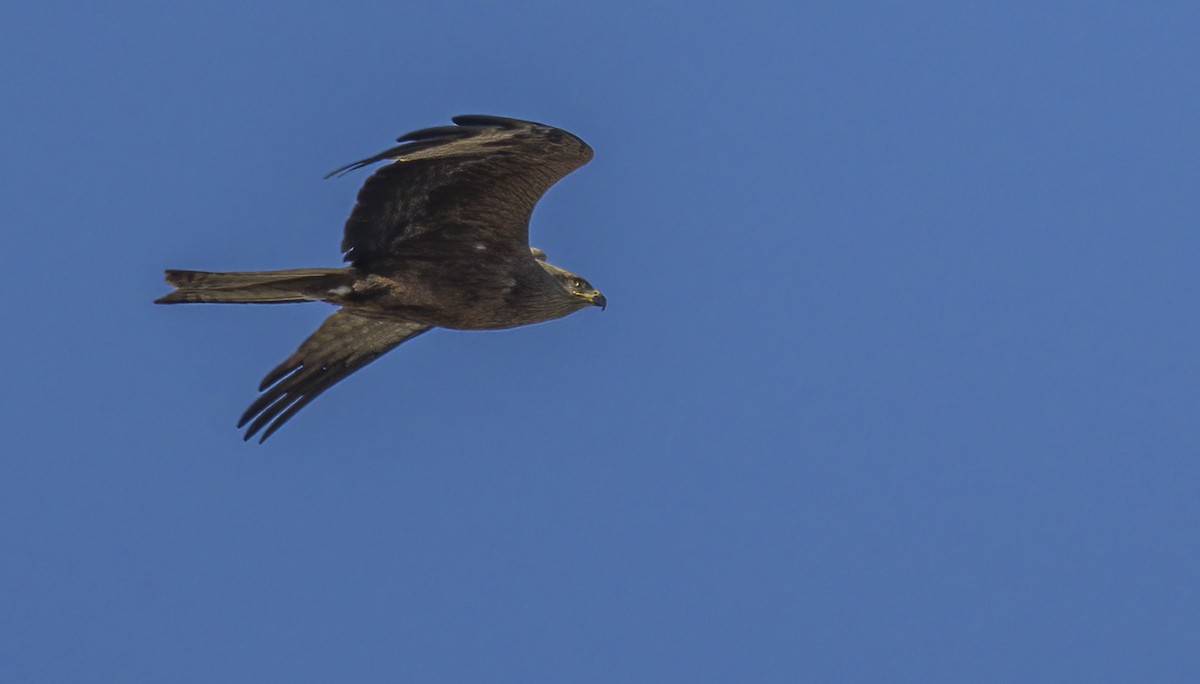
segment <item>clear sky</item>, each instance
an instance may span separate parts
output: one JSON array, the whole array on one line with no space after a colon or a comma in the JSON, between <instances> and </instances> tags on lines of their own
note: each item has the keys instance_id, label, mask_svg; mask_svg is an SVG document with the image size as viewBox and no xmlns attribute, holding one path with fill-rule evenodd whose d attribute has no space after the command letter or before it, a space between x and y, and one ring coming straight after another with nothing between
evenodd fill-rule
<instances>
[{"instance_id":1,"label":"clear sky","mask_svg":"<svg viewBox=\"0 0 1200 684\"><path fill-rule=\"evenodd\" d=\"M1200 41L1200 4L1180 2L807 3L117 2L94 4L17 1L0 24L3 150L0 181L5 297L0 491L0 679L27 682L900 682L1200 681ZM155 307L163 267L236 270L338 265L342 224L365 172L324 182L327 170L385 149L396 135L469 112L539 120L571 130L596 148L594 161L553 188L533 217L533 242L606 293L609 308L504 333L431 332L390 354L315 401L264 446L243 443L234 425L260 380L330 312L328 305Z\"/></svg>"}]
</instances>

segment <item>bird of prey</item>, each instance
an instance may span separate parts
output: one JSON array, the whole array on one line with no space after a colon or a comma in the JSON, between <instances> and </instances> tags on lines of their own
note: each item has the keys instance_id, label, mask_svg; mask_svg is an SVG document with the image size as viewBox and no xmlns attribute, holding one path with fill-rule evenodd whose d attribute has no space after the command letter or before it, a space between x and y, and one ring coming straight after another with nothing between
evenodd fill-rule
<instances>
[{"instance_id":1,"label":"bird of prey","mask_svg":"<svg viewBox=\"0 0 1200 684\"><path fill-rule=\"evenodd\" d=\"M345 225L342 249L347 267L245 272L165 271L166 281L177 288L155 303L275 303L323 301L340 307L285 360L262 379L259 396L239 418L247 440L261 431L260 444L323 391L402 343L434 327L465 330L504 329L559 318L589 306L606 307L605 297L583 278L547 262L543 251L529 246L528 225L535 204L554 183L593 158L593 149L573 134L544 124L493 116L471 115L453 117L454 125L420 129L397 138L398 146L331 172L326 177L343 174L378 162L391 161L367 178Z\"/></svg>"}]
</instances>

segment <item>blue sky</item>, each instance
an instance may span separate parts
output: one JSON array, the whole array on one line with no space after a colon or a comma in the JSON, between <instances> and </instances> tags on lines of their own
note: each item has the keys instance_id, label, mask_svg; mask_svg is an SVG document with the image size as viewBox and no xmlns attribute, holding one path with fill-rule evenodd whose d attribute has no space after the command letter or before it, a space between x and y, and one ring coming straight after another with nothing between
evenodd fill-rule
<instances>
[{"instance_id":1,"label":"blue sky","mask_svg":"<svg viewBox=\"0 0 1200 684\"><path fill-rule=\"evenodd\" d=\"M1200 12L1194 3L356 3L107 3L105 7L17 2L0 26L0 77L5 85L0 193L7 307L0 345L6 363L0 484L0 659L8 681L624 681L1195 681L1200 675L1200 426L1199 200ZM324 182L324 172L385 148L396 135L467 112L541 120L573 131L596 148L596 160L554 187L533 216L533 242L606 293L609 309L495 334L436 331L411 342L329 391L262 446L243 443L234 424L258 384L330 311L325 305L153 307L164 267L236 270L338 265L342 224L364 173Z\"/></svg>"}]
</instances>

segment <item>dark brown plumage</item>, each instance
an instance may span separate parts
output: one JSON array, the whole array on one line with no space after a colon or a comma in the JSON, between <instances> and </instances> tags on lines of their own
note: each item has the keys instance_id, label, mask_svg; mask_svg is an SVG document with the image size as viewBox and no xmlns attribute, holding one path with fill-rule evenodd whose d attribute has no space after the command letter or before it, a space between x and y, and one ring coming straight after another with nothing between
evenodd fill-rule
<instances>
[{"instance_id":1,"label":"dark brown plumage","mask_svg":"<svg viewBox=\"0 0 1200 684\"><path fill-rule=\"evenodd\" d=\"M551 185L592 158L592 148L570 133L542 124L498 117L473 115L454 117L455 125L424 129L401 136L396 147L329 173L337 176L380 161L392 161L365 180L345 227L342 248L348 267L231 273L167 270L165 279L178 289L157 300L157 304L204 302L269 303L323 301L340 306L293 354L263 379L258 399L244 412L237 427L246 427L246 440L261 431L260 443L326 389L403 342L433 327L470 330L514 327L561 317L588 306L606 306L605 298L581 277L546 262L544 253L528 246L528 224L535 204Z\"/></svg>"}]
</instances>

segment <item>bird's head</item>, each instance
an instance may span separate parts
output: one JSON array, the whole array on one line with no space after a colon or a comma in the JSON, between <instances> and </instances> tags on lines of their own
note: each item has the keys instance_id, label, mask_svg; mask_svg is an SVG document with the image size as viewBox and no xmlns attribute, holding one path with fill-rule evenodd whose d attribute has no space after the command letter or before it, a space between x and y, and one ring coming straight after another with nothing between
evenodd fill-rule
<instances>
[{"instance_id":1,"label":"bird's head","mask_svg":"<svg viewBox=\"0 0 1200 684\"><path fill-rule=\"evenodd\" d=\"M532 248L531 252L540 265L555 279L564 290L579 301L581 306L590 305L599 306L603 311L606 307L606 298L584 278L547 262L545 253L536 248Z\"/></svg>"}]
</instances>

